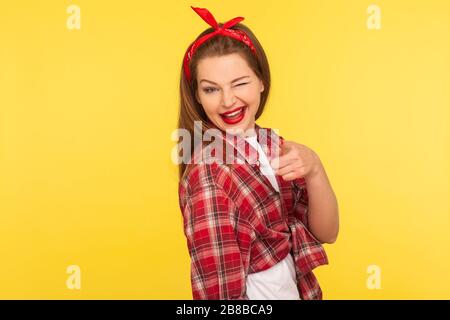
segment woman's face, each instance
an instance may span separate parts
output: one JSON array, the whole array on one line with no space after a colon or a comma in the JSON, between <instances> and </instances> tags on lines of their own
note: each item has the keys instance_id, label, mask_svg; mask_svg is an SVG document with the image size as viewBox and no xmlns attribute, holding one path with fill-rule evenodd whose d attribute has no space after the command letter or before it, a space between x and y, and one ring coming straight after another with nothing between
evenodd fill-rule
<instances>
[{"instance_id":1,"label":"woman's face","mask_svg":"<svg viewBox=\"0 0 450 320\"><path fill-rule=\"evenodd\" d=\"M243 58L236 53L218 57L210 57L200 60L197 67L197 78L198 90L196 94L197 101L202 105L204 110L210 121L216 125L220 130L228 130L231 134L238 133L238 130L246 130L254 128L255 120L255 116L258 110L260 102L260 95L264 88L262 81L256 75Z\"/></svg>"}]
</instances>

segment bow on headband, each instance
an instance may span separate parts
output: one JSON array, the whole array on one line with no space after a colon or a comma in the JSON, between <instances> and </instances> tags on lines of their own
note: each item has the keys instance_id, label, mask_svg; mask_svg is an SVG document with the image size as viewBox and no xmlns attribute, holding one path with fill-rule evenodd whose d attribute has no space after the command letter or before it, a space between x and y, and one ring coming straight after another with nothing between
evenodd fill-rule
<instances>
[{"instance_id":1,"label":"bow on headband","mask_svg":"<svg viewBox=\"0 0 450 320\"><path fill-rule=\"evenodd\" d=\"M232 19L225 23L220 27L217 22L213 15L205 8L190 7L207 23L216 30L205 35L192 43L186 52L184 59L184 69L185 75L188 81L191 81L191 75L190 71L189 64L194 54L200 45L209 39L219 34L231 37L240 41L247 45L252 51L256 56L256 50L252 42L245 32L241 30L229 29L234 26L241 21L244 20L244 17L237 17Z\"/></svg>"}]
</instances>

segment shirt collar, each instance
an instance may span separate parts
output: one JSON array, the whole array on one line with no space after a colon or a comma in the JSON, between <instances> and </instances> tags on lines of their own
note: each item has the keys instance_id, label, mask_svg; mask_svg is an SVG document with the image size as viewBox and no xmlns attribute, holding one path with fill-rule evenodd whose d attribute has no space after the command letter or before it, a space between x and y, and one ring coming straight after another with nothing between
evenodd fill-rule
<instances>
[{"instance_id":1,"label":"shirt collar","mask_svg":"<svg viewBox=\"0 0 450 320\"><path fill-rule=\"evenodd\" d=\"M227 134L222 131L222 134L226 143L235 150L234 157L243 160L251 165L259 166L258 157L258 150L256 149L242 136ZM257 141L266 155L269 161L279 155L280 151L280 145L282 138L277 134L276 130L269 128L264 128L255 123L254 132L256 135Z\"/></svg>"}]
</instances>

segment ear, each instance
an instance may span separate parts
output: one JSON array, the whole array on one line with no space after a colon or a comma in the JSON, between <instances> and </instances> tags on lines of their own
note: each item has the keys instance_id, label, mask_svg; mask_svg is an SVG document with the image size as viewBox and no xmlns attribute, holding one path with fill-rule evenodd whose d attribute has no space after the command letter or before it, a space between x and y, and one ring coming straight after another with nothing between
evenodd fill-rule
<instances>
[{"instance_id":1,"label":"ear","mask_svg":"<svg viewBox=\"0 0 450 320\"><path fill-rule=\"evenodd\" d=\"M264 90L264 85L262 80L260 80L260 85L261 87L260 92L263 92Z\"/></svg>"}]
</instances>

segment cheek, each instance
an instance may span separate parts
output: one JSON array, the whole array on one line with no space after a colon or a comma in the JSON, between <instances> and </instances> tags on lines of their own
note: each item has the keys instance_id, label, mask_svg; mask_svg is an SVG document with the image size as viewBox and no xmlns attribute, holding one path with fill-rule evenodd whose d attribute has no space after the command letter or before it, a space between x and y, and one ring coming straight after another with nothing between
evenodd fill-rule
<instances>
[{"instance_id":1,"label":"cheek","mask_svg":"<svg viewBox=\"0 0 450 320\"><path fill-rule=\"evenodd\" d=\"M251 85L242 92L243 94L249 102L252 101L256 101L260 99L260 93L258 89L255 85Z\"/></svg>"},{"instance_id":2,"label":"cheek","mask_svg":"<svg viewBox=\"0 0 450 320\"><path fill-rule=\"evenodd\" d=\"M217 116L219 112L219 105L217 102L213 101L207 101L203 104L203 108L205 112L209 117L213 116Z\"/></svg>"},{"instance_id":3,"label":"cheek","mask_svg":"<svg viewBox=\"0 0 450 320\"><path fill-rule=\"evenodd\" d=\"M246 103L250 105L252 109L258 108L260 99L260 94L258 90L255 90L255 88L251 88L253 89L247 91L242 97L242 98Z\"/></svg>"},{"instance_id":4,"label":"cheek","mask_svg":"<svg viewBox=\"0 0 450 320\"><path fill-rule=\"evenodd\" d=\"M205 113L210 114L215 113L217 112L218 100L213 93L212 95L200 94L199 96L201 105L202 105L205 112Z\"/></svg>"}]
</instances>

